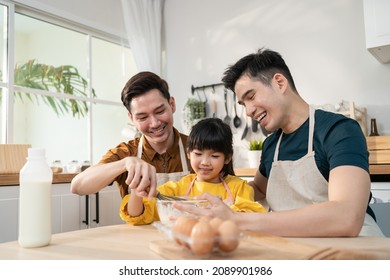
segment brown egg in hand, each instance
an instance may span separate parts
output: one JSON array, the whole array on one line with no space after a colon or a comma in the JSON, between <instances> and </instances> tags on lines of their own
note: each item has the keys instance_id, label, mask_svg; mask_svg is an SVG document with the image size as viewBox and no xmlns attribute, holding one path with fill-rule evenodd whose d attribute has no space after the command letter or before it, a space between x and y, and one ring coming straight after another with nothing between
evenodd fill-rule
<instances>
[{"instance_id":1,"label":"brown egg in hand","mask_svg":"<svg viewBox=\"0 0 390 280\"><path fill-rule=\"evenodd\" d=\"M227 220L222 222L218 229L219 236L219 240L218 245L219 249L224 252L231 252L235 250L238 246L239 245L239 241L240 231L238 227L234 222L230 220Z\"/></svg>"},{"instance_id":2,"label":"brown egg in hand","mask_svg":"<svg viewBox=\"0 0 390 280\"><path fill-rule=\"evenodd\" d=\"M210 224L204 221L199 221L199 222L195 224L192 230L191 235L191 245L190 243L191 250L195 255L202 256L206 256L211 253L211 252L213 248L215 236L214 232Z\"/></svg>"}]
</instances>

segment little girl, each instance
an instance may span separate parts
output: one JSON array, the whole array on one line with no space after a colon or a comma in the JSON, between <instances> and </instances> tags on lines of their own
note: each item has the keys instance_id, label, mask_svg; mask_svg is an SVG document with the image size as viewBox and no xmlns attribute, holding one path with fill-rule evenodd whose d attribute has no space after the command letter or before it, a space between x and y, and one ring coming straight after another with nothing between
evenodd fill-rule
<instances>
[{"instance_id":1,"label":"little girl","mask_svg":"<svg viewBox=\"0 0 390 280\"><path fill-rule=\"evenodd\" d=\"M231 128L221 120L217 118L209 118L200 121L192 128L187 140L187 154L190 160L191 166L195 173L184 176L181 180L176 182L170 181L162 185L157 188L158 192L166 195L179 196L197 196L203 193L207 192L213 195L221 197L228 206L234 211L249 212L266 212L265 208L259 203L254 201L254 192L252 187L244 180L234 174L232 159L233 155L233 140ZM132 224L148 224L159 220L155 199L149 200L133 194L125 196L122 201L120 209L120 215L123 220Z\"/></svg>"}]
</instances>

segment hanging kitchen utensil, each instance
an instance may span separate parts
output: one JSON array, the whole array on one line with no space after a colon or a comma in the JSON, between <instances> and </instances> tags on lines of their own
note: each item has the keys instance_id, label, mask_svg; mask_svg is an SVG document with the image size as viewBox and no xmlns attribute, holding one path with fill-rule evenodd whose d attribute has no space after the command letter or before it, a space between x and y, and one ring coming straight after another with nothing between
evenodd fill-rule
<instances>
[{"instance_id":1,"label":"hanging kitchen utensil","mask_svg":"<svg viewBox=\"0 0 390 280\"><path fill-rule=\"evenodd\" d=\"M237 106L236 102L236 98L235 94L233 94L234 102L235 118L234 116L233 123L236 128L240 127L241 123L241 119L239 118L237 114L237 110L236 106Z\"/></svg>"},{"instance_id":2,"label":"hanging kitchen utensil","mask_svg":"<svg viewBox=\"0 0 390 280\"><path fill-rule=\"evenodd\" d=\"M224 121L225 123L230 125L231 119L228 113L227 102L227 90L225 87L224 92L224 101L225 105L226 115L224 119Z\"/></svg>"},{"instance_id":3,"label":"hanging kitchen utensil","mask_svg":"<svg viewBox=\"0 0 390 280\"><path fill-rule=\"evenodd\" d=\"M249 130L249 127L247 118L244 118L245 124L245 129L244 127L243 133L241 137L241 140L245 139L246 136Z\"/></svg>"},{"instance_id":4,"label":"hanging kitchen utensil","mask_svg":"<svg viewBox=\"0 0 390 280\"><path fill-rule=\"evenodd\" d=\"M263 135L266 137L270 134L270 132L266 130L263 126L260 125L260 129L261 129Z\"/></svg>"},{"instance_id":5,"label":"hanging kitchen utensil","mask_svg":"<svg viewBox=\"0 0 390 280\"><path fill-rule=\"evenodd\" d=\"M253 132L257 132L258 128L258 122L252 119L251 118L252 130Z\"/></svg>"},{"instance_id":6,"label":"hanging kitchen utensil","mask_svg":"<svg viewBox=\"0 0 390 280\"><path fill-rule=\"evenodd\" d=\"M212 117L214 118L216 117L217 103L216 104L215 89L213 85L212 87Z\"/></svg>"},{"instance_id":7,"label":"hanging kitchen utensil","mask_svg":"<svg viewBox=\"0 0 390 280\"><path fill-rule=\"evenodd\" d=\"M207 116L207 109L206 111L207 105L207 98L204 88L202 90L204 97L203 106L204 104L203 109L203 113L205 119ZM198 93L199 100L202 100L199 95Z\"/></svg>"}]
</instances>

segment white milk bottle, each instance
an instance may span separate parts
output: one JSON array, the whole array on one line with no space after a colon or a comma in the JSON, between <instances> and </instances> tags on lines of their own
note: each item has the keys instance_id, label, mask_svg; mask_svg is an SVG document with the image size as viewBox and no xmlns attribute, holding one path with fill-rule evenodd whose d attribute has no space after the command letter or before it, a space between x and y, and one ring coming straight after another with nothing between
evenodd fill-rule
<instances>
[{"instance_id":1,"label":"white milk bottle","mask_svg":"<svg viewBox=\"0 0 390 280\"><path fill-rule=\"evenodd\" d=\"M21 247L39 247L49 245L51 238L51 191L53 175L52 171L46 161L45 154L45 150L41 148L29 148L27 162L20 171L19 180L20 184L19 207L19 233L18 240Z\"/></svg>"}]
</instances>

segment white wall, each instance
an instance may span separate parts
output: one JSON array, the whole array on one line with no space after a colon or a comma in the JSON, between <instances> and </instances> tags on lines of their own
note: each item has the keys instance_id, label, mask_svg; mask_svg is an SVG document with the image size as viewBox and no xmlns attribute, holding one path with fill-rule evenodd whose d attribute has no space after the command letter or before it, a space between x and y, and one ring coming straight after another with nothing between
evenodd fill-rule
<instances>
[{"instance_id":1,"label":"white wall","mask_svg":"<svg viewBox=\"0 0 390 280\"><path fill-rule=\"evenodd\" d=\"M170 91L176 97L178 111L175 115L175 125L183 131L181 111L187 98L191 95L191 85L198 86L219 83L225 68L243 56L255 51L261 47L271 48L281 53L289 66L295 80L299 93L311 104L335 104L343 100L354 101L357 107L367 107L367 122L369 130L369 118L376 118L380 135L390 135L390 112L390 64L381 64L366 50L363 5L362 0L302 0L298 1L290 0L269 1L265 0L165 0L164 23L166 67L164 76L170 84ZM125 35L120 0L96 0L70 1L52 0L16 0L78 22L120 36ZM235 143L240 142L243 126L235 132ZM224 117L225 113L223 105L218 104L217 116ZM217 98L220 102L223 98L222 91L218 89ZM229 110L232 115L233 105L230 99ZM209 101L212 93L206 92Z\"/></svg>"},{"instance_id":2,"label":"white wall","mask_svg":"<svg viewBox=\"0 0 390 280\"><path fill-rule=\"evenodd\" d=\"M311 104L334 104L342 100L354 100L356 105L367 108L368 130L370 117L377 119L379 133L390 135L390 64L381 64L366 50L363 8L363 1L349 0L302 0L298 1L290 0L269 1L260 0L166 0L165 9L166 77L170 84L171 92L175 97L180 111L187 97L191 95L191 85L200 86L220 82L224 69L238 59L264 46L275 50L281 53L289 66L300 94ZM180 114L175 114L176 127L181 125ZM223 117L225 113L223 106L218 106L218 114Z\"/></svg>"},{"instance_id":3,"label":"white wall","mask_svg":"<svg viewBox=\"0 0 390 280\"><path fill-rule=\"evenodd\" d=\"M269 1L265 0L165 0L164 28L166 45L165 58L166 63L165 76L176 99L179 112L182 109L187 97L191 95L191 85L198 86L219 82L225 68L243 56L262 47L267 47L280 52L289 66L295 80L298 91L310 104L334 104L342 100L353 100L357 106L366 107L368 126L370 118L376 118L380 134L390 135L389 111L390 101L390 64L381 64L366 50L365 41L363 6L362 0L302 0L298 1L290 0ZM67 0L14 0L17 2L29 5L118 36L125 36L120 0ZM181 114L175 114L176 127L181 128ZM220 105L218 109L218 116L225 116L224 108ZM217 98L222 99L220 93Z\"/></svg>"}]
</instances>

